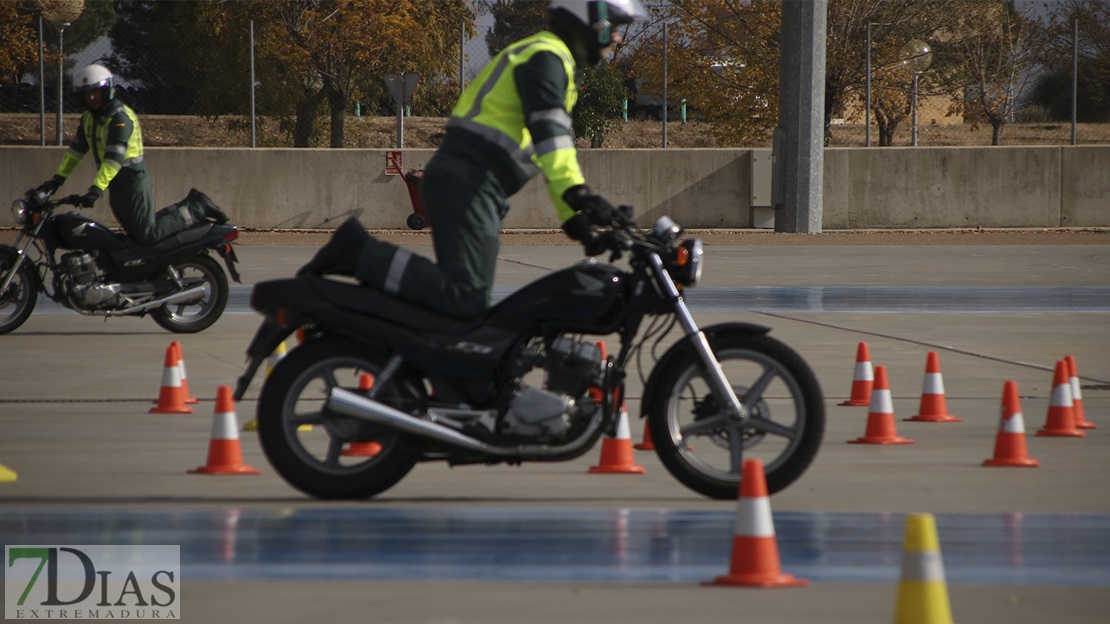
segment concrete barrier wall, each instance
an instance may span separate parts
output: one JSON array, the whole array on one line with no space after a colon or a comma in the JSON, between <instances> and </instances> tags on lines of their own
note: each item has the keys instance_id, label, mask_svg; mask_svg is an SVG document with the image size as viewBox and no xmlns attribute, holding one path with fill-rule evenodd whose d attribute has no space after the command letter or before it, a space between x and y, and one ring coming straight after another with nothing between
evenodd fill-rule
<instances>
[{"instance_id":1,"label":"concrete barrier wall","mask_svg":"<svg viewBox=\"0 0 1110 624\"><path fill-rule=\"evenodd\" d=\"M825 151L823 229L990 227L1110 227L1110 146L1057 147L889 148L832 148ZM330 228L352 215L370 229L403 228L412 208L406 186L400 176L385 175L385 150L148 148L145 161L154 181L156 205L166 206L184 197L192 186L203 190L224 207L235 223L248 228ZM745 228L753 226L753 150L743 149L655 150L581 150L580 161L590 185L615 202L633 205L642 224L666 213L689 228ZM0 192L13 199L53 174L65 147L0 146ZM559 226L542 180L535 179L513 198L506 228L554 228ZM83 193L94 174L89 157L60 192ZM429 149L404 150L403 170L420 169L433 153ZM115 224L104 199L88 214L106 223ZM6 210L0 216L0 225L13 225Z\"/></svg>"}]
</instances>

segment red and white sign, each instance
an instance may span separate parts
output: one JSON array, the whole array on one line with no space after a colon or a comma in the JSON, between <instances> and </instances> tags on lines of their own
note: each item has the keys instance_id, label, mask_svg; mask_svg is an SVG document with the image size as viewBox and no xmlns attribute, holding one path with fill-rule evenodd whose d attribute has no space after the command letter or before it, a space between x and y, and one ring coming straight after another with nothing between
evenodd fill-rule
<instances>
[{"instance_id":1,"label":"red and white sign","mask_svg":"<svg viewBox=\"0 0 1110 624\"><path fill-rule=\"evenodd\" d=\"M402 151L388 151L386 155L385 175L402 175Z\"/></svg>"}]
</instances>

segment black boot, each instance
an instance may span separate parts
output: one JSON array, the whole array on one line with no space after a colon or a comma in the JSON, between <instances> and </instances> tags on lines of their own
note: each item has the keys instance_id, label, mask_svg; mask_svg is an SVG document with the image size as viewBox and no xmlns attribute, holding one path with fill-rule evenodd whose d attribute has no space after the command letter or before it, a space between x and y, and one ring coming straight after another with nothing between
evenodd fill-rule
<instances>
[{"instance_id":1,"label":"black boot","mask_svg":"<svg viewBox=\"0 0 1110 624\"><path fill-rule=\"evenodd\" d=\"M297 272L297 276L306 275L315 275L336 274L350 276L354 275L356 263L363 246L370 238L357 219L352 217L339 226L328 243L317 251L314 257Z\"/></svg>"},{"instance_id":2,"label":"black boot","mask_svg":"<svg viewBox=\"0 0 1110 624\"><path fill-rule=\"evenodd\" d=\"M202 209L204 217L218 224L226 224L229 220L225 213L220 209L218 205L202 192L194 188L190 190L186 199Z\"/></svg>"}]
</instances>

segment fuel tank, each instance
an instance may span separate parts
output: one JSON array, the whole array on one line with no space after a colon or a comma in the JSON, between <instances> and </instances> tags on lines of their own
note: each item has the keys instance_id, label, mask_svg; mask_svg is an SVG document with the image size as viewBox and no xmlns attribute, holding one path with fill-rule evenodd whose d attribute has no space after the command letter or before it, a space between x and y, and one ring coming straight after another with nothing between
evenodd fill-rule
<instances>
[{"instance_id":1,"label":"fuel tank","mask_svg":"<svg viewBox=\"0 0 1110 624\"><path fill-rule=\"evenodd\" d=\"M103 225L83 215L73 212L53 215L47 236L52 239L50 242L58 248L90 251L95 250L110 252L124 248L124 244L120 237Z\"/></svg>"},{"instance_id":2,"label":"fuel tank","mask_svg":"<svg viewBox=\"0 0 1110 624\"><path fill-rule=\"evenodd\" d=\"M488 318L488 324L518 327L523 325L541 323L559 323L571 331L576 330L586 331L606 327L627 301L626 287L629 275L618 268L591 260L552 273L516 291L494 306Z\"/></svg>"}]
</instances>

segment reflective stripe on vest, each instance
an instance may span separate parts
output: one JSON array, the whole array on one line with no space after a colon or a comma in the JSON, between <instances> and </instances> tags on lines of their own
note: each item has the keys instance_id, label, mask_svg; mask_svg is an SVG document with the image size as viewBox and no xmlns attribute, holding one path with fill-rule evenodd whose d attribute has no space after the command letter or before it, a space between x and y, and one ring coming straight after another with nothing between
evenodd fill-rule
<instances>
[{"instance_id":1,"label":"reflective stripe on vest","mask_svg":"<svg viewBox=\"0 0 1110 624\"><path fill-rule=\"evenodd\" d=\"M563 64L567 78L567 90L564 101L566 110L571 110L578 99L574 78L574 62L564 42L551 32L540 32L501 52L477 77L465 91L453 111L447 125L464 129L481 137L504 150L527 178L540 172L533 160L537 150L525 125L528 120L523 119L523 106L512 77L513 71L538 52L550 52L556 54ZM569 115L564 111L543 111L542 114L558 120L569 129ZM498 105L485 106L486 102L494 102ZM543 145L549 151L553 145Z\"/></svg>"}]
</instances>

